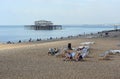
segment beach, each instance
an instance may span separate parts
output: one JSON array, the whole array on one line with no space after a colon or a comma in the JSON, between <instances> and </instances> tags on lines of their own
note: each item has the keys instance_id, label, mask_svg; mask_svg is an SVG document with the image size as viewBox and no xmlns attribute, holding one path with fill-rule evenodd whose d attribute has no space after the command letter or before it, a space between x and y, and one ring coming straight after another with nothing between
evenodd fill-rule
<instances>
[{"instance_id":1,"label":"beach","mask_svg":"<svg viewBox=\"0 0 120 79\"><path fill-rule=\"evenodd\" d=\"M0 44L0 79L69 79L67 78L72 79L120 79L120 54L112 55L109 56L109 60L104 60L100 58L99 59L99 54L111 49L120 49L120 46L117 45L120 44L119 37L114 38L110 37L106 37L104 38L78 38L62 40L55 41L41 42L24 43L8 44ZM90 45L90 50L89 57L85 58L84 61L74 62L76 61L63 61L63 58L54 56L48 56L48 54L47 53L49 48L59 48L67 46L68 42L72 44L72 47L76 47L80 46L80 43L85 42L93 41L96 44Z\"/></svg>"},{"instance_id":2,"label":"beach","mask_svg":"<svg viewBox=\"0 0 120 79\"><path fill-rule=\"evenodd\" d=\"M0 10L1 14L0 15L0 79L120 79L120 13L120 0L63 0L0 0Z\"/></svg>"}]
</instances>

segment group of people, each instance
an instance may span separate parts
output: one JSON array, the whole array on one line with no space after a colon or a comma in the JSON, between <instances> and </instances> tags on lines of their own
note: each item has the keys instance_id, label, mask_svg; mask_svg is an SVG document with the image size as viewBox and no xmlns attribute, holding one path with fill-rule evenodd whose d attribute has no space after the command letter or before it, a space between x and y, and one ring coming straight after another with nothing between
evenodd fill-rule
<instances>
[{"instance_id":1,"label":"group of people","mask_svg":"<svg viewBox=\"0 0 120 79\"><path fill-rule=\"evenodd\" d=\"M83 59L83 57L81 53L79 52L80 53L76 52L72 51L74 50L68 49L65 53L64 61L69 61L70 60L75 61L79 61Z\"/></svg>"},{"instance_id":2,"label":"group of people","mask_svg":"<svg viewBox=\"0 0 120 79\"><path fill-rule=\"evenodd\" d=\"M48 54L48 55L52 54L50 55L63 55L61 56L65 59L62 60L66 61L70 61L68 60L73 61L78 61L83 60L84 57L87 56L87 55L89 51L88 49L90 48L83 46L84 47L79 47L76 49L72 49L71 44L72 43L68 43L68 47L66 49L62 49L62 51L59 50L61 49L54 48L50 48Z\"/></svg>"},{"instance_id":3,"label":"group of people","mask_svg":"<svg viewBox=\"0 0 120 79\"><path fill-rule=\"evenodd\" d=\"M15 42L11 42L11 41L6 42L7 44L14 44ZM18 40L18 42L17 43L21 43L26 41ZM33 42L32 38L29 39L28 42ZM37 38L36 41L41 41L42 40ZM27 42L27 41L26 42Z\"/></svg>"},{"instance_id":4,"label":"group of people","mask_svg":"<svg viewBox=\"0 0 120 79\"><path fill-rule=\"evenodd\" d=\"M71 60L78 61L83 60L83 58L87 57L89 52L89 48L91 47L88 46L79 46L78 48L73 50L71 49L67 49L65 56L65 59L63 60Z\"/></svg>"}]
</instances>

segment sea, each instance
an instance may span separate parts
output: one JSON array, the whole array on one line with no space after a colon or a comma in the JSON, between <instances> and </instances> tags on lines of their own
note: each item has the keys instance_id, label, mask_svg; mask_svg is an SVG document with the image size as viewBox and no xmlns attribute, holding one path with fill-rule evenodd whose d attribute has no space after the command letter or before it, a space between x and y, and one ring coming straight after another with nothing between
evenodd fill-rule
<instances>
[{"instance_id":1,"label":"sea","mask_svg":"<svg viewBox=\"0 0 120 79\"><path fill-rule=\"evenodd\" d=\"M62 25L62 29L60 30L34 30L25 28L24 25L0 25L0 43L5 43L9 41L14 42L18 42L19 40L24 41L24 42L29 40L31 38L33 40L39 39L44 40L46 40L52 37L53 38L58 38L72 36L76 36L80 34L82 35L83 34L97 33L98 32L110 30L114 30L114 26L110 26L106 25L107 26L103 25L105 26L101 25Z\"/></svg>"}]
</instances>

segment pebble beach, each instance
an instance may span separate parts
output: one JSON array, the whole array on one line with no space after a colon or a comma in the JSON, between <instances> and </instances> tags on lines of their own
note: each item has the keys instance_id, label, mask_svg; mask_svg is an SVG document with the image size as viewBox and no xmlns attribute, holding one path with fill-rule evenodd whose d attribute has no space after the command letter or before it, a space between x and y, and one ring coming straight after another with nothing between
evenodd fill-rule
<instances>
[{"instance_id":1,"label":"pebble beach","mask_svg":"<svg viewBox=\"0 0 120 79\"><path fill-rule=\"evenodd\" d=\"M113 49L119 50L120 48L119 43L120 45L120 37L118 36L116 37L108 37L100 38L102 37L92 38L76 38L63 40L40 42L25 43L9 44L0 44L0 79L69 79L67 78L72 79L120 79L120 54L110 55L109 56L109 60L105 60L98 56L100 54L108 50ZM68 42L72 44L72 47L77 47L81 45L79 44L83 42L87 42L89 41L93 41L96 43L92 45L90 45L90 50L89 57L86 58L82 61L77 62L71 61L63 61L63 58L54 56L48 56L48 54L47 53L49 48L59 48L67 46Z\"/></svg>"}]
</instances>

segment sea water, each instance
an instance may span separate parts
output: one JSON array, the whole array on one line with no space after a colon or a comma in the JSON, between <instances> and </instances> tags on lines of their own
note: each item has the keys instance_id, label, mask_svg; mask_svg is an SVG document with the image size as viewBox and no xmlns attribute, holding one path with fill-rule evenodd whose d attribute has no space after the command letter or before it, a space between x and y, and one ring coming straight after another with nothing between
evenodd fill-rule
<instances>
[{"instance_id":1,"label":"sea water","mask_svg":"<svg viewBox=\"0 0 120 79\"><path fill-rule=\"evenodd\" d=\"M30 39L31 38L35 40L36 39L40 39L44 40L50 38L50 37L55 38L65 37L70 36L75 36L81 34L98 33L96 32L107 30L112 30L115 28L112 26L104 26L100 25L102 26L98 25L76 25L78 26L72 25L62 25L62 29L60 30L33 30L27 29L23 26L25 25L8 25L4 26L6 25L2 26L1 24L0 29L0 42L3 43L8 42L6 41L18 42L20 40L22 41L26 41Z\"/></svg>"}]
</instances>

